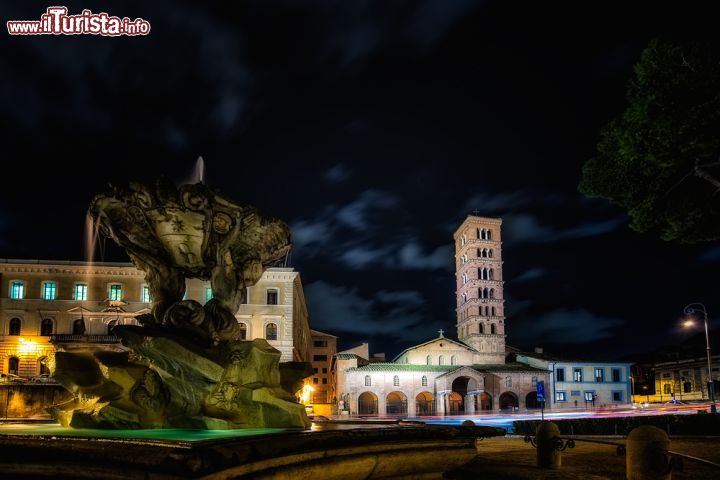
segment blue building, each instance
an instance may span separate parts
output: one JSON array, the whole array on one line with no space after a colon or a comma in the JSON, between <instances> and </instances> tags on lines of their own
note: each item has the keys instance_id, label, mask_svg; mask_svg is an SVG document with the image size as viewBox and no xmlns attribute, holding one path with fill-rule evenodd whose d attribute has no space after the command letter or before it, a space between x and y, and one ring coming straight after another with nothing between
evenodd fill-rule
<instances>
[{"instance_id":1,"label":"blue building","mask_svg":"<svg viewBox=\"0 0 720 480\"><path fill-rule=\"evenodd\" d=\"M557 355L547 354L540 351L530 353L516 353L516 361L522 363L551 372L549 376L551 382L545 387L546 407L553 410L583 408L605 408L631 404L631 375L630 370L632 363L628 362L601 360L583 360Z\"/></svg>"}]
</instances>

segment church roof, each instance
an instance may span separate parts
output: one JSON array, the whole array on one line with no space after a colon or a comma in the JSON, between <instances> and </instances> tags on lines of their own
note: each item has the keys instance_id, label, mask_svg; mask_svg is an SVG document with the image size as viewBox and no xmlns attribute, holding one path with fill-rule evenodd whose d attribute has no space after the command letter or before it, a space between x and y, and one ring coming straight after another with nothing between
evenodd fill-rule
<instances>
[{"instance_id":1,"label":"church roof","mask_svg":"<svg viewBox=\"0 0 720 480\"><path fill-rule=\"evenodd\" d=\"M449 372L463 367L460 365L423 365L392 363L372 363L361 367L356 367L348 369L347 371L407 371L430 372Z\"/></svg>"},{"instance_id":2,"label":"church roof","mask_svg":"<svg viewBox=\"0 0 720 480\"><path fill-rule=\"evenodd\" d=\"M401 356L410 351L416 349L423 347L432 343L440 340L447 341L458 346L475 353L480 353L471 347L461 342L460 342L441 335L438 337L418 345L413 346L403 350L400 354L395 357L393 361L397 361Z\"/></svg>"},{"instance_id":3,"label":"church roof","mask_svg":"<svg viewBox=\"0 0 720 480\"><path fill-rule=\"evenodd\" d=\"M547 373L544 369L537 368L521 363L495 364L455 365L423 365L395 363L374 363L363 366L350 368L346 371L354 371L381 372L385 371L392 372L398 371L425 372L434 372L449 373L461 368L471 368L480 372L489 373L538 372Z\"/></svg>"},{"instance_id":4,"label":"church roof","mask_svg":"<svg viewBox=\"0 0 720 480\"><path fill-rule=\"evenodd\" d=\"M547 370L530 366L529 365L517 362L501 364L480 364L472 365L473 369L483 372L497 373L502 372L506 373L517 372L540 372L547 373Z\"/></svg>"}]
</instances>

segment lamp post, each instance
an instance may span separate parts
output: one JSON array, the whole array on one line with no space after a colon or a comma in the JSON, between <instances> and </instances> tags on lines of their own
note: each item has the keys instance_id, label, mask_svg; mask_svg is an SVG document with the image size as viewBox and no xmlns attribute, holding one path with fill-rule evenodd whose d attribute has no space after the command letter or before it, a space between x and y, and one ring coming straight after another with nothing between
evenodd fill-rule
<instances>
[{"instance_id":1,"label":"lamp post","mask_svg":"<svg viewBox=\"0 0 720 480\"><path fill-rule=\"evenodd\" d=\"M717 409L715 401L714 390L714 384L712 374L712 368L711 351L709 339L708 320L707 310L702 303L691 303L684 308L684 312L686 316L690 317L694 316L696 312L701 312L703 315L704 325L706 340L706 345L708 377L707 379L708 383L708 391L711 404L710 409L711 413L716 413ZM693 325L692 319L688 319L684 324L685 326L689 326Z\"/></svg>"}]
</instances>

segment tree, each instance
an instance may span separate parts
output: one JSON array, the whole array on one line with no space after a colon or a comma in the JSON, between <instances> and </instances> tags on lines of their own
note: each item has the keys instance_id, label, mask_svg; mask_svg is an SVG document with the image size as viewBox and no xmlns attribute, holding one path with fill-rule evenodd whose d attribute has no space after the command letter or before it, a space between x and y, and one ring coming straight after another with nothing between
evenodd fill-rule
<instances>
[{"instance_id":1,"label":"tree","mask_svg":"<svg viewBox=\"0 0 720 480\"><path fill-rule=\"evenodd\" d=\"M655 39L644 51L634 70L635 75L628 88L628 108L602 130L595 157L585 163L579 189L587 195L605 197L628 210L631 220L630 227L639 232L658 230L663 239L692 243L720 239L720 56L718 52L699 44L676 45Z\"/></svg>"}]
</instances>

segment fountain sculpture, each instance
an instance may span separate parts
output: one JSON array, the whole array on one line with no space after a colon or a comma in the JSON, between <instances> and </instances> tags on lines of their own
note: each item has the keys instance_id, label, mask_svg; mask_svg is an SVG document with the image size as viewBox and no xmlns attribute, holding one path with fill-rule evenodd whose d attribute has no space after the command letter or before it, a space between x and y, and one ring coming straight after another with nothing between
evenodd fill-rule
<instances>
[{"instance_id":1,"label":"fountain sculpture","mask_svg":"<svg viewBox=\"0 0 720 480\"><path fill-rule=\"evenodd\" d=\"M71 402L50 407L50 412L62 425L80 428L186 428L227 429L251 427L310 427L303 405L295 402L294 393L301 388L304 376L311 375L310 364L294 362L279 363L280 353L264 340L242 341L235 314L246 295L246 288L258 281L264 269L285 259L291 247L289 229L285 222L263 215L252 206L238 204L202 183L179 186L161 178L154 187L133 183L125 187L111 187L111 192L96 196L88 211L103 235L111 238L127 252L135 265L144 272L152 301L152 312L137 317L139 325L118 325L113 331L127 348L127 352L57 352L53 377L75 396ZM214 297L204 305L192 300L184 300L186 277L210 280Z\"/></svg>"}]
</instances>

